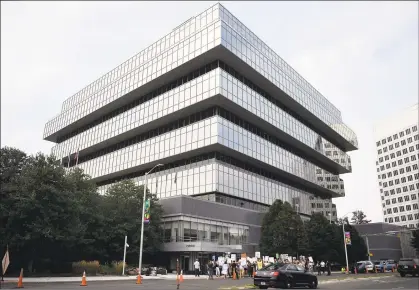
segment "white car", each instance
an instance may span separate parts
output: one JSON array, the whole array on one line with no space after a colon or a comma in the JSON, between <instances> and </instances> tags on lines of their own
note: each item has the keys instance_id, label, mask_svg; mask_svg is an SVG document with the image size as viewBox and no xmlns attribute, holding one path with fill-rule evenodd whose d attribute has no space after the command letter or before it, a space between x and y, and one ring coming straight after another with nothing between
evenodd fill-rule
<instances>
[{"instance_id":1,"label":"white car","mask_svg":"<svg viewBox=\"0 0 419 290\"><path fill-rule=\"evenodd\" d=\"M360 261L358 262L357 263L357 268L359 272L374 272L374 264L370 261Z\"/></svg>"}]
</instances>

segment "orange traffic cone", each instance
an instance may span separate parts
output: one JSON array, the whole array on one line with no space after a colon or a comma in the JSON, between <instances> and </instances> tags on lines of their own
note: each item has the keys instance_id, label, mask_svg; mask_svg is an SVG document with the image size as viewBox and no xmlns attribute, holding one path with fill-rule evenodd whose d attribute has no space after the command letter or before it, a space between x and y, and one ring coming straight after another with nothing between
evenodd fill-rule
<instances>
[{"instance_id":1,"label":"orange traffic cone","mask_svg":"<svg viewBox=\"0 0 419 290\"><path fill-rule=\"evenodd\" d=\"M23 285L23 268L21 268L20 276L19 277L18 281L17 288L24 288Z\"/></svg>"},{"instance_id":2,"label":"orange traffic cone","mask_svg":"<svg viewBox=\"0 0 419 290\"><path fill-rule=\"evenodd\" d=\"M80 286L87 286L86 275L85 271L84 270L82 278L82 282L81 282Z\"/></svg>"},{"instance_id":3,"label":"orange traffic cone","mask_svg":"<svg viewBox=\"0 0 419 290\"><path fill-rule=\"evenodd\" d=\"M183 270L181 270L179 281L182 283L184 281L183 274Z\"/></svg>"},{"instance_id":4,"label":"orange traffic cone","mask_svg":"<svg viewBox=\"0 0 419 290\"><path fill-rule=\"evenodd\" d=\"M142 278L140 274L138 274L137 279L136 285L137 284L142 284Z\"/></svg>"}]
</instances>

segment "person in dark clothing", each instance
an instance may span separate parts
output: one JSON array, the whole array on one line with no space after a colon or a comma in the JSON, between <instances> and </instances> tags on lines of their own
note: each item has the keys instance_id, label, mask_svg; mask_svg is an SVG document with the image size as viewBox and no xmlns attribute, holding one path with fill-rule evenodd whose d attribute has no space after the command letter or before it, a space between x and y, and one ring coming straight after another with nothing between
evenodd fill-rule
<instances>
[{"instance_id":1,"label":"person in dark clothing","mask_svg":"<svg viewBox=\"0 0 419 290\"><path fill-rule=\"evenodd\" d=\"M237 265L235 261L233 261L232 264L232 274L234 278L234 272L236 275L236 279L239 279L239 276L237 270Z\"/></svg>"},{"instance_id":2,"label":"person in dark clothing","mask_svg":"<svg viewBox=\"0 0 419 290\"><path fill-rule=\"evenodd\" d=\"M331 274L331 264L328 260L326 263L327 273L327 275L330 276Z\"/></svg>"}]
</instances>

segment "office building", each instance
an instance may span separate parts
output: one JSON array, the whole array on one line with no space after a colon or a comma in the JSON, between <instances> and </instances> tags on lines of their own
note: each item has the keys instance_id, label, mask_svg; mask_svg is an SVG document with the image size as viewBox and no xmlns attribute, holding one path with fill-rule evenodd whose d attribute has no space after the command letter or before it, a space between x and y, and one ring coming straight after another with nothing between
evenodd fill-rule
<instances>
[{"instance_id":1,"label":"office building","mask_svg":"<svg viewBox=\"0 0 419 290\"><path fill-rule=\"evenodd\" d=\"M419 149L418 120L418 104L413 106L386 118L375 126L375 135L377 154L376 167L382 207L384 222L412 228L419 227L419 171L418 167Z\"/></svg>"},{"instance_id":2,"label":"office building","mask_svg":"<svg viewBox=\"0 0 419 290\"><path fill-rule=\"evenodd\" d=\"M176 259L180 259L182 269L191 270L193 261L197 258L204 263L214 255L227 252L239 254L245 252L253 256L259 242L262 215L277 198L289 202L304 219L311 216L311 197L329 198L342 196L341 188L328 187L317 179L316 169L321 167L322 173L337 180L339 175L351 171L350 166L337 162L323 151L323 140L333 144L340 156L346 156L345 152L358 149L355 133L343 123L340 111L262 41L221 5L217 4L180 25L158 41L63 102L61 113L45 125L44 139L57 143L51 151L70 169L76 165L90 175L103 193L111 185L123 179L131 179L140 185L144 182L144 173L159 163L164 165L148 177L147 187L159 197L164 209L164 250L167 254L169 268L174 270Z\"/></svg>"},{"instance_id":3,"label":"office building","mask_svg":"<svg viewBox=\"0 0 419 290\"><path fill-rule=\"evenodd\" d=\"M408 258L417 257L417 253L410 243L412 236L412 231L404 227L393 224L385 223L372 223L356 225L353 225L360 235L364 240L371 255L369 259L373 261L390 260L398 261L402 258Z\"/></svg>"}]
</instances>

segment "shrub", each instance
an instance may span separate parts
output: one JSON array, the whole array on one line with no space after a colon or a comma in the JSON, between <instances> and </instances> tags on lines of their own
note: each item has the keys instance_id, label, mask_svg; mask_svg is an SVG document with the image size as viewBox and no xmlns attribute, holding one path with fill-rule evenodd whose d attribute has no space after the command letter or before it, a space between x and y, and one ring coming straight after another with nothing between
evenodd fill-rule
<instances>
[{"instance_id":1,"label":"shrub","mask_svg":"<svg viewBox=\"0 0 419 290\"><path fill-rule=\"evenodd\" d=\"M99 273L100 265L98 261L86 261L82 260L84 261L74 262L72 264L72 273L78 275L82 275L84 271L86 271L86 275L95 276Z\"/></svg>"},{"instance_id":2,"label":"shrub","mask_svg":"<svg viewBox=\"0 0 419 290\"><path fill-rule=\"evenodd\" d=\"M116 261L112 262L112 267L114 268L116 276L117 275L122 275L123 265L124 265L122 261ZM128 268L128 266L125 262L125 272Z\"/></svg>"}]
</instances>

